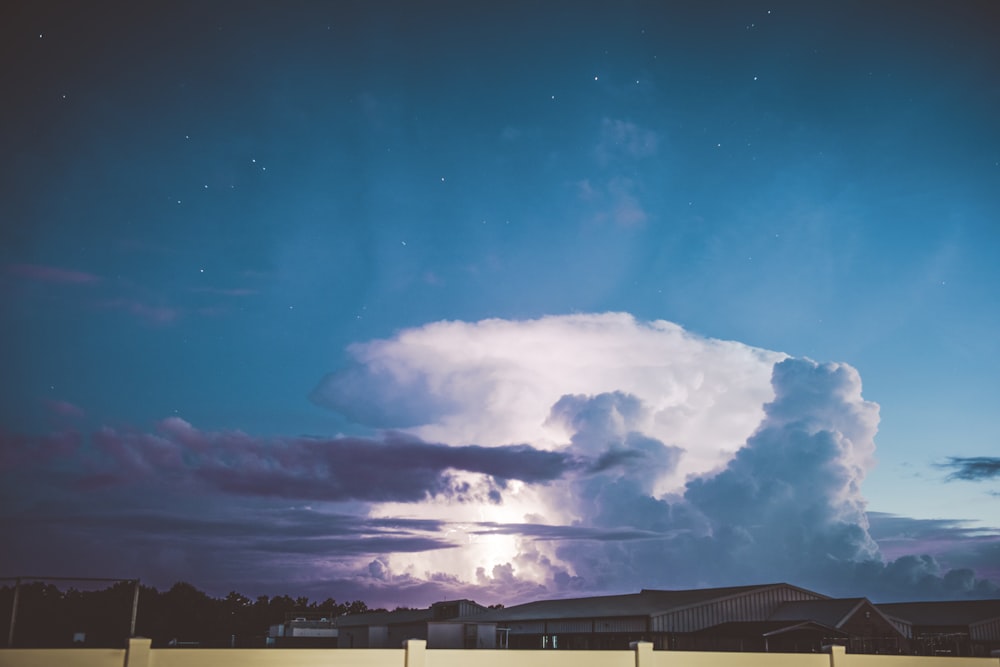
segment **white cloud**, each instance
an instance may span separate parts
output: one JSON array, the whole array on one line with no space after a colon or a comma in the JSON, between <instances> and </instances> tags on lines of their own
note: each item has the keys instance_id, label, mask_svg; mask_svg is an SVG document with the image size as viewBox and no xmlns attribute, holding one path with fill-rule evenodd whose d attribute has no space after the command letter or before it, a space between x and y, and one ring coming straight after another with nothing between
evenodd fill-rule
<instances>
[{"instance_id":1,"label":"white cloud","mask_svg":"<svg viewBox=\"0 0 1000 667\"><path fill-rule=\"evenodd\" d=\"M773 365L786 356L735 342L703 338L667 321L639 322L626 313L553 316L524 321L439 322L400 332L394 338L353 345L349 350L355 364L327 376L314 391L313 400L370 426L401 428L429 442L490 445L529 443L540 448L557 449L568 445L572 433L549 417L553 406L564 396L621 392L637 397L645 409L634 429L688 452L670 486L678 487L684 474L704 472L723 463L742 444L763 418L763 405L772 398L771 375Z\"/></svg>"},{"instance_id":2,"label":"white cloud","mask_svg":"<svg viewBox=\"0 0 1000 667\"><path fill-rule=\"evenodd\" d=\"M687 478L721 468L754 432L764 416L763 406L772 399L771 370L785 355L734 342L703 338L667 321L639 322L625 313L554 316L525 321L440 322L400 332L396 337L351 346L354 365L325 377L313 394L314 400L371 426L401 428L427 441L492 446L525 442L542 449L563 450L613 463L629 450L617 471L639 452L648 459L643 467L641 491L652 498L681 490ZM528 521L561 524L586 520L587 503L565 502L580 491L567 482L544 486L517 484L503 490L503 503L472 503L441 498L420 505L387 503L372 510L375 516L411 516L443 518L460 523ZM487 572L513 561L519 576L541 579L559 567L553 548L513 535L464 535L462 548L420 557L390 558L393 570L409 569L416 576L439 569L474 582L478 567ZM609 424L581 424L588 409L599 420L602 401L614 404ZM523 553L543 552L529 564ZM593 442L595 429L603 442Z\"/></svg>"}]
</instances>

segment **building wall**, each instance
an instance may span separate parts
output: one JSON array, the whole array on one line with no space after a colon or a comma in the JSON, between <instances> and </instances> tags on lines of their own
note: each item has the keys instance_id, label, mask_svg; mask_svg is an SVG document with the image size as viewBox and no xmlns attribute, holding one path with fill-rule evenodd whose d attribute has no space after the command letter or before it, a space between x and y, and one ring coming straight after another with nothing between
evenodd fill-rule
<instances>
[{"instance_id":1,"label":"building wall","mask_svg":"<svg viewBox=\"0 0 1000 667\"><path fill-rule=\"evenodd\" d=\"M337 629L331 627L325 628L313 628L291 627L291 637L314 637L333 638L337 637L338 632Z\"/></svg>"},{"instance_id":2,"label":"building wall","mask_svg":"<svg viewBox=\"0 0 1000 667\"><path fill-rule=\"evenodd\" d=\"M976 641L1000 643L1000 618L996 618L970 625L970 638Z\"/></svg>"},{"instance_id":3,"label":"building wall","mask_svg":"<svg viewBox=\"0 0 1000 667\"><path fill-rule=\"evenodd\" d=\"M887 620L870 605L865 604L839 627L850 636L848 650L853 653L876 653L889 654L910 653L910 642L899 630L894 624Z\"/></svg>"},{"instance_id":4,"label":"building wall","mask_svg":"<svg viewBox=\"0 0 1000 667\"><path fill-rule=\"evenodd\" d=\"M427 631L428 648L437 649L496 649L496 623L446 622L433 622L428 624Z\"/></svg>"},{"instance_id":5,"label":"building wall","mask_svg":"<svg viewBox=\"0 0 1000 667\"><path fill-rule=\"evenodd\" d=\"M464 648L464 625L460 623L435 622L428 625L428 634L427 639L429 648L438 649L455 649Z\"/></svg>"},{"instance_id":6,"label":"building wall","mask_svg":"<svg viewBox=\"0 0 1000 667\"><path fill-rule=\"evenodd\" d=\"M344 628L339 629L338 644L338 648L369 648L369 630L368 626L354 626L356 627Z\"/></svg>"}]
</instances>

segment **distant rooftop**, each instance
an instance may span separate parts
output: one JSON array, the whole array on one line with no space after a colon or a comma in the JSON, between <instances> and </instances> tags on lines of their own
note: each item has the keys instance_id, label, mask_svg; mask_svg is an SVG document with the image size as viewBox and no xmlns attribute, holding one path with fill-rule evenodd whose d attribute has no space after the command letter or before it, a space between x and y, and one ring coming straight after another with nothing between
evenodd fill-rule
<instances>
[{"instance_id":1,"label":"distant rooftop","mask_svg":"<svg viewBox=\"0 0 1000 667\"><path fill-rule=\"evenodd\" d=\"M990 600L943 601L935 602L915 602L880 604L876 605L886 615L909 622L915 625L969 625L992 619L1000 619L1000 598Z\"/></svg>"},{"instance_id":2,"label":"distant rooftop","mask_svg":"<svg viewBox=\"0 0 1000 667\"><path fill-rule=\"evenodd\" d=\"M646 616L678 610L710 601L721 600L751 592L772 588L785 587L795 589L812 596L820 596L820 594L786 584L772 584L702 589L670 590L642 589L639 593L537 601L500 609L490 610L476 616L479 621L520 621L540 619L564 619L594 616L616 617L633 616Z\"/></svg>"}]
</instances>

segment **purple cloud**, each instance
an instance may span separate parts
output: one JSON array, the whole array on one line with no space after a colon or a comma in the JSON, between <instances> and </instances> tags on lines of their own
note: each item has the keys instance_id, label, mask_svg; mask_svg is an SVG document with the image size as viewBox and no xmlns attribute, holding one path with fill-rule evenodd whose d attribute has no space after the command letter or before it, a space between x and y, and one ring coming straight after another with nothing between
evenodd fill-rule
<instances>
[{"instance_id":1,"label":"purple cloud","mask_svg":"<svg viewBox=\"0 0 1000 667\"><path fill-rule=\"evenodd\" d=\"M7 268L8 273L28 280L49 283L87 285L99 283L102 279L97 275L85 272L46 265L26 264L9 264Z\"/></svg>"},{"instance_id":2,"label":"purple cloud","mask_svg":"<svg viewBox=\"0 0 1000 667\"><path fill-rule=\"evenodd\" d=\"M182 313L179 309L167 306L152 305L140 300L129 298L118 298L103 301L99 305L107 309L123 311L150 325L157 326L165 326L173 323L181 317Z\"/></svg>"},{"instance_id":3,"label":"purple cloud","mask_svg":"<svg viewBox=\"0 0 1000 667\"><path fill-rule=\"evenodd\" d=\"M456 478L454 472L476 473L491 479L492 500L497 503L508 479L545 484L584 464L565 453L542 451L526 445L483 447L474 445L452 446L430 443L396 433L388 433L380 439L349 437L325 439L301 438L257 438L238 431L205 432L178 418L168 418L159 423L154 433L103 427L91 435L92 455L79 461L82 472L77 482L79 488L98 488L120 485L169 485L181 488L199 488L246 496L335 501L359 500L369 502L415 502L438 495L459 496L476 491ZM3 439L3 462L7 468L40 466L56 455L73 455L82 438L79 434L52 436L8 436Z\"/></svg>"},{"instance_id":4,"label":"purple cloud","mask_svg":"<svg viewBox=\"0 0 1000 667\"><path fill-rule=\"evenodd\" d=\"M38 436L33 436L11 433L0 430L0 471L6 471L28 466L45 466L58 459L68 459L77 455L83 442L82 434L74 431L64 431Z\"/></svg>"},{"instance_id":5,"label":"purple cloud","mask_svg":"<svg viewBox=\"0 0 1000 667\"><path fill-rule=\"evenodd\" d=\"M86 411L82 408L68 401L62 400L45 400L44 403L49 412L55 416L62 418L80 418L86 416Z\"/></svg>"}]
</instances>

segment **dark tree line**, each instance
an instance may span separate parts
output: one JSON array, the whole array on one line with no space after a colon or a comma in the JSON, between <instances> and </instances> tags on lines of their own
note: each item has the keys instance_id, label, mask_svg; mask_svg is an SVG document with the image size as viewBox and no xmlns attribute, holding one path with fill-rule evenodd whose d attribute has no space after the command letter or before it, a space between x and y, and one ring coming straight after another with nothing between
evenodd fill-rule
<instances>
[{"instance_id":1,"label":"dark tree line","mask_svg":"<svg viewBox=\"0 0 1000 667\"><path fill-rule=\"evenodd\" d=\"M253 600L235 591L222 598L214 598L187 583L179 582L163 593L152 587L141 586L138 600L135 635L153 639L153 647L169 646L172 641L197 643L203 646L262 646L270 626L285 622L288 617L301 615L332 618L344 614L370 611L363 601L339 602L332 598L319 602L304 597L276 596L260 596ZM20 585L13 637L14 647L67 647L76 644L91 647L124 647L130 634L135 584L123 580L102 590L61 589L51 583L25 582ZM7 646L15 587L0 587L0 621L3 633L3 646Z\"/></svg>"}]
</instances>

